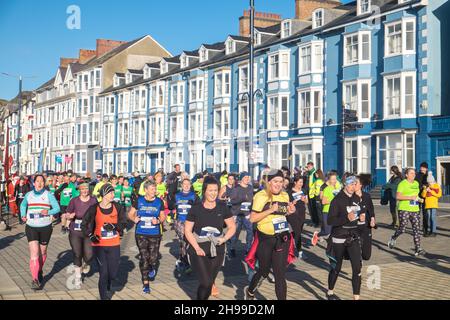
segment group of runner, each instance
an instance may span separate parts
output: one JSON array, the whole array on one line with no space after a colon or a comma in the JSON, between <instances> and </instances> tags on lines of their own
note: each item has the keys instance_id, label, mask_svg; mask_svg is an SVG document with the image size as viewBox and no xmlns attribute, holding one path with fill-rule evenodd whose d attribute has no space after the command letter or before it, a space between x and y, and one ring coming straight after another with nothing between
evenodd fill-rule
<instances>
[{"instance_id":1,"label":"group of runner","mask_svg":"<svg viewBox=\"0 0 450 320\"><path fill-rule=\"evenodd\" d=\"M32 288L38 290L42 288L43 270L47 255L47 248L55 222L61 221L61 233L69 233L69 241L72 248L76 287L80 287L92 261L96 260L99 272L99 293L102 300L110 299L112 281L117 277L120 261L120 246L123 235L135 225L135 238L139 253L139 266L144 294L151 293L150 282L157 277L161 241L166 225L173 226L179 245L179 254L175 267L179 273L195 273L199 282L196 298L203 300L220 293L214 282L226 256L230 259L237 258L236 247L241 230L246 233L245 252L241 258L249 265L249 285L245 289L245 298L251 301L264 278L275 283L275 292L278 299L286 299L287 288L286 277L287 268L297 257L305 259L301 242L315 246L320 240L326 243L326 253L330 261L327 298L331 300L337 299L334 289L344 258L351 261L354 300L360 297L362 260L370 260L372 229L376 227L374 206L369 194L363 191L363 178L345 173L341 178L332 170L326 177L309 162L307 167L291 174L287 168L263 170L258 185L254 185L249 172L234 175L223 172L219 179L206 173L197 175L193 182L187 173L181 171L178 164L165 180L162 171L142 178L137 174L129 178L98 174L95 183L85 181L72 172L64 173L55 185L53 179L38 175L34 176L33 188L24 197L20 205L20 212L29 244ZM398 189L399 209L405 212L401 226L389 242L391 248L416 208L419 189L415 187L412 171L407 171L407 178ZM302 236L307 208L314 226L319 228L310 240ZM425 253L415 232L416 255Z\"/></svg>"}]
</instances>

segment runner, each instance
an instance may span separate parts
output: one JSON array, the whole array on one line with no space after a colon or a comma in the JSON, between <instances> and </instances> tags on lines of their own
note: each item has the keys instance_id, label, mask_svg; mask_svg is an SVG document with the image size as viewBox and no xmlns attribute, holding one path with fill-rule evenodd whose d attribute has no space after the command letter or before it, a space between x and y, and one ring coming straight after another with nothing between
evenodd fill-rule
<instances>
[{"instance_id":1,"label":"runner","mask_svg":"<svg viewBox=\"0 0 450 320\"><path fill-rule=\"evenodd\" d=\"M331 267L329 272L328 281L328 289L327 296L328 300L340 300L334 293L334 288L341 269L344 256L348 256L350 260L352 269L352 284L354 300L359 300L361 284L361 250L359 238L358 222L365 222L365 214L358 205L359 199L354 193L357 180L355 176L348 176L345 181L345 188L335 196L330 206L327 223L332 227L331 235L328 239L327 254L330 260Z\"/></svg>"},{"instance_id":2,"label":"runner","mask_svg":"<svg viewBox=\"0 0 450 320\"><path fill-rule=\"evenodd\" d=\"M123 182L122 195L121 194L122 204L125 208L127 214L128 214L131 208L132 202L133 188L129 183L129 179L127 178L125 178Z\"/></svg>"},{"instance_id":3,"label":"runner","mask_svg":"<svg viewBox=\"0 0 450 320\"><path fill-rule=\"evenodd\" d=\"M51 177L47 178L47 180L46 187L49 192L50 190L50 193L54 195L56 191L55 185L54 182L54 177Z\"/></svg>"},{"instance_id":4,"label":"runner","mask_svg":"<svg viewBox=\"0 0 450 320\"><path fill-rule=\"evenodd\" d=\"M328 223L328 214L330 209L330 205L332 201L335 197L341 190L341 186L337 180L337 176L335 172L330 172L327 180L326 185L321 194L322 208L322 229L320 233L318 233L315 230L312 240L312 245L315 246L321 236L324 239L328 239L331 232L332 227Z\"/></svg>"},{"instance_id":5,"label":"runner","mask_svg":"<svg viewBox=\"0 0 450 320\"><path fill-rule=\"evenodd\" d=\"M355 194L359 199L358 205L359 205L361 209L361 213L365 213L365 221L358 221L358 226L360 233L360 238L362 259L367 261L370 259L372 250L372 229L376 227L375 216L375 212L373 202L369 193L362 191L363 186L362 183L361 178L357 176L356 179L355 190Z\"/></svg>"},{"instance_id":6,"label":"runner","mask_svg":"<svg viewBox=\"0 0 450 320\"><path fill-rule=\"evenodd\" d=\"M140 258L139 265L142 277L143 287L143 293L148 294L151 292L149 281L154 279L156 274L160 244L162 236L162 224L165 219L164 209L162 200L156 196L156 184L152 181L146 181L144 185L145 196L140 196L134 201L128 216L128 218L136 223L136 232L135 230L136 241L140 254Z\"/></svg>"},{"instance_id":7,"label":"runner","mask_svg":"<svg viewBox=\"0 0 450 320\"><path fill-rule=\"evenodd\" d=\"M58 189L55 193L60 195L61 219L61 234L65 234L69 231L68 226L69 224L67 220L66 214L66 210L69 203L72 198L79 196L79 192L76 189L76 187L73 181L77 177L69 172L65 177L64 182Z\"/></svg>"},{"instance_id":8,"label":"runner","mask_svg":"<svg viewBox=\"0 0 450 320\"><path fill-rule=\"evenodd\" d=\"M191 190L191 182L188 178L182 181L182 190L175 195L175 204L170 206L176 208L176 217L174 225L176 234L178 238L179 244L179 257L176 263L176 269L180 272L191 273L191 268L188 260L187 253L187 244L184 235L185 222L188 214L192 206L200 201L195 192Z\"/></svg>"},{"instance_id":9,"label":"runner","mask_svg":"<svg viewBox=\"0 0 450 320\"><path fill-rule=\"evenodd\" d=\"M111 175L110 182L112 186L114 189L114 202L120 204L122 201L122 184L121 186L118 182L118 179L116 175Z\"/></svg>"},{"instance_id":10,"label":"runner","mask_svg":"<svg viewBox=\"0 0 450 320\"><path fill-rule=\"evenodd\" d=\"M414 168L407 168L405 174L406 178L398 185L396 198L399 203L398 206L398 212L400 223L399 227L389 241L387 246L391 249L395 248L396 241L399 236L406 231L408 220L412 223L413 238L415 246L415 256L424 255L425 251L420 247L420 236L419 232L420 220L420 214L419 203L424 200L419 197L420 190L419 183L415 178L416 174Z\"/></svg>"},{"instance_id":11,"label":"runner","mask_svg":"<svg viewBox=\"0 0 450 320\"><path fill-rule=\"evenodd\" d=\"M199 173L198 175L197 173L197 179L193 184L193 188L198 197L201 199L202 197L203 184L204 178L203 174Z\"/></svg>"},{"instance_id":12,"label":"runner","mask_svg":"<svg viewBox=\"0 0 450 320\"><path fill-rule=\"evenodd\" d=\"M240 175L240 184L231 190L229 197L229 201L232 206L231 209L236 225L236 232L229 242L227 244L228 253L229 257L234 258L236 257L236 252L235 248L242 228L244 228L246 233L246 240L245 257L251 248L253 237L253 225L250 221L250 213L253 196L253 189L250 185L251 178L248 172L242 172Z\"/></svg>"},{"instance_id":13,"label":"runner","mask_svg":"<svg viewBox=\"0 0 450 320\"><path fill-rule=\"evenodd\" d=\"M188 252L192 266L199 280L199 286L197 290L197 300L207 300L211 294L215 280L224 260L225 249L224 244L234 235L236 228L232 215L228 207L224 204L216 201L218 196L219 188L219 182L210 176L204 180L202 191L204 197L201 203L194 205L189 212L185 224L185 235L186 239L189 243ZM223 236L223 231L225 224L227 228L227 232Z\"/></svg>"},{"instance_id":14,"label":"runner","mask_svg":"<svg viewBox=\"0 0 450 320\"><path fill-rule=\"evenodd\" d=\"M231 193L231 192L235 186L235 176L230 174L227 178L227 183L220 189L219 196L219 200L221 200L225 202L228 206L232 206L231 205L229 201Z\"/></svg>"},{"instance_id":15,"label":"runner","mask_svg":"<svg viewBox=\"0 0 450 320\"><path fill-rule=\"evenodd\" d=\"M119 269L120 257L120 239L126 226L127 218L122 206L114 202L114 188L109 184L105 184L100 190L99 194L102 198L101 202L90 207L82 220L81 228L84 235L89 237L92 243L94 256L98 264L99 272L99 278L98 287L101 300L109 300L108 291L111 291L111 286L112 280L116 278Z\"/></svg>"},{"instance_id":16,"label":"runner","mask_svg":"<svg viewBox=\"0 0 450 320\"><path fill-rule=\"evenodd\" d=\"M306 207L308 200L307 194L305 189L303 188L304 184L304 180L302 176L296 175L293 180L293 184L292 188L288 190L289 198L290 202L294 203L296 210L294 214L287 216L287 221L291 226L295 244L298 253L300 258L304 257L301 245L301 235L306 217Z\"/></svg>"},{"instance_id":17,"label":"runner","mask_svg":"<svg viewBox=\"0 0 450 320\"><path fill-rule=\"evenodd\" d=\"M97 200L100 202L102 200L100 195L100 191L103 186L104 185L108 183L109 176L106 173L102 175L102 180L96 184L93 191L93 195L97 197Z\"/></svg>"},{"instance_id":18,"label":"runner","mask_svg":"<svg viewBox=\"0 0 450 320\"><path fill-rule=\"evenodd\" d=\"M254 196L253 200L252 211L250 217L250 222L257 223L257 230L251 250L246 259L250 268L255 269L257 259L259 263L259 268L252 278L249 286L245 290L246 300L253 300L257 288L263 279L267 278L272 267L275 279L275 291L278 300L286 300L287 291L286 276L287 265L295 259L295 255L292 249L294 245L290 232L286 216L293 214L296 210L295 205L289 202L289 197L287 193L282 190L284 177L282 171L278 170L273 170L268 173L266 189L259 192Z\"/></svg>"},{"instance_id":19,"label":"runner","mask_svg":"<svg viewBox=\"0 0 450 320\"><path fill-rule=\"evenodd\" d=\"M47 247L49 243L52 232L52 217L60 211L60 207L55 198L49 191L45 190L45 178L41 175L36 175L34 182L34 190L27 193L21 204L20 210L22 222L26 222L25 231L29 245L30 255L30 269L32 277L32 281L31 288L35 290L40 290L43 280L43 269L47 256Z\"/></svg>"},{"instance_id":20,"label":"runner","mask_svg":"<svg viewBox=\"0 0 450 320\"><path fill-rule=\"evenodd\" d=\"M69 241L72 249L73 257L73 263L75 267L75 288L80 288L82 281L82 274L83 260L84 262L84 268L86 271L87 265L91 262L93 255L92 245L90 239L81 232L81 226L82 220L89 208L97 203L97 199L89 194L89 183L81 183L79 187L80 196L72 198L67 208L66 218L70 221L69 230Z\"/></svg>"}]
</instances>

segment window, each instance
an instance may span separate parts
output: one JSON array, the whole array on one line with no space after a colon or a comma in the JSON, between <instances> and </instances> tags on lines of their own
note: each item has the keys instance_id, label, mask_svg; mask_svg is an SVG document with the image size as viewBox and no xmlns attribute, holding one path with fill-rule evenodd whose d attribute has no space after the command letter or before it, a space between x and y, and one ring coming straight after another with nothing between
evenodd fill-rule
<instances>
[{"instance_id":1,"label":"window","mask_svg":"<svg viewBox=\"0 0 450 320\"><path fill-rule=\"evenodd\" d=\"M158 84L158 106L163 106L164 104L164 85L162 84Z\"/></svg>"},{"instance_id":2,"label":"window","mask_svg":"<svg viewBox=\"0 0 450 320\"><path fill-rule=\"evenodd\" d=\"M84 90L87 91L89 87L89 74L85 74L83 78L84 86Z\"/></svg>"},{"instance_id":3,"label":"window","mask_svg":"<svg viewBox=\"0 0 450 320\"><path fill-rule=\"evenodd\" d=\"M371 54L370 52L371 48L370 43L370 32L359 32L355 34L347 35L345 37L344 65L350 65L360 63L365 63L370 62L371 58Z\"/></svg>"},{"instance_id":4,"label":"window","mask_svg":"<svg viewBox=\"0 0 450 320\"><path fill-rule=\"evenodd\" d=\"M214 169L216 172L220 172L224 170L229 170L229 148L227 147L217 147L215 148L214 149Z\"/></svg>"},{"instance_id":5,"label":"window","mask_svg":"<svg viewBox=\"0 0 450 320\"><path fill-rule=\"evenodd\" d=\"M345 171L356 174L365 173L370 173L371 145L371 137L357 137L359 138L345 139Z\"/></svg>"},{"instance_id":6,"label":"window","mask_svg":"<svg viewBox=\"0 0 450 320\"><path fill-rule=\"evenodd\" d=\"M99 140L99 122L94 122L93 125L93 142L98 142Z\"/></svg>"},{"instance_id":7,"label":"window","mask_svg":"<svg viewBox=\"0 0 450 320\"><path fill-rule=\"evenodd\" d=\"M415 54L415 19L406 19L393 23L387 24L385 27L385 33L386 37L385 42L385 55L386 57L403 54Z\"/></svg>"},{"instance_id":8,"label":"window","mask_svg":"<svg viewBox=\"0 0 450 320\"><path fill-rule=\"evenodd\" d=\"M215 110L214 115L214 137L217 139L225 138L229 137L229 109L223 108L221 109Z\"/></svg>"},{"instance_id":9,"label":"window","mask_svg":"<svg viewBox=\"0 0 450 320\"><path fill-rule=\"evenodd\" d=\"M228 39L230 40L227 40L226 45L226 53L227 55L235 52L235 43L232 39Z\"/></svg>"},{"instance_id":10,"label":"window","mask_svg":"<svg viewBox=\"0 0 450 320\"><path fill-rule=\"evenodd\" d=\"M398 165L399 169L409 167L414 167L415 159L414 153L415 153L415 133L406 133L402 134L381 135L377 137L377 164L378 168L389 168L394 165Z\"/></svg>"},{"instance_id":11,"label":"window","mask_svg":"<svg viewBox=\"0 0 450 320\"><path fill-rule=\"evenodd\" d=\"M87 133L88 129L87 124L82 124L82 129L81 142L82 144L86 144L87 142Z\"/></svg>"},{"instance_id":12,"label":"window","mask_svg":"<svg viewBox=\"0 0 450 320\"><path fill-rule=\"evenodd\" d=\"M277 129L286 128L288 125L288 96L275 96L273 97L269 97L268 101L269 101L268 115L269 129Z\"/></svg>"},{"instance_id":13,"label":"window","mask_svg":"<svg viewBox=\"0 0 450 320\"><path fill-rule=\"evenodd\" d=\"M102 87L101 86L101 70L96 70L95 73L95 86L98 88Z\"/></svg>"},{"instance_id":14,"label":"window","mask_svg":"<svg viewBox=\"0 0 450 320\"><path fill-rule=\"evenodd\" d=\"M189 140L201 139L205 138L203 136L203 118L202 113L198 112L199 113L194 113L189 115L189 121L188 125L189 129Z\"/></svg>"},{"instance_id":15,"label":"window","mask_svg":"<svg viewBox=\"0 0 450 320\"><path fill-rule=\"evenodd\" d=\"M249 83L249 76L248 78L249 72L249 66L247 65L239 68L239 92L246 92L248 91Z\"/></svg>"},{"instance_id":16,"label":"window","mask_svg":"<svg viewBox=\"0 0 450 320\"><path fill-rule=\"evenodd\" d=\"M192 102L203 100L203 79L198 78L190 81L190 97L189 101Z\"/></svg>"},{"instance_id":17,"label":"window","mask_svg":"<svg viewBox=\"0 0 450 320\"><path fill-rule=\"evenodd\" d=\"M302 74L311 72L311 46L305 46L307 47L302 47L300 50L300 71Z\"/></svg>"},{"instance_id":18,"label":"window","mask_svg":"<svg viewBox=\"0 0 450 320\"><path fill-rule=\"evenodd\" d=\"M345 169L347 172L354 173L358 173L357 160L357 140L346 140L345 147L345 161L346 161L345 165Z\"/></svg>"},{"instance_id":19,"label":"window","mask_svg":"<svg viewBox=\"0 0 450 320\"><path fill-rule=\"evenodd\" d=\"M90 75L89 79L90 77L89 87L90 89L94 87L94 78L95 72L93 69L91 72L90 70Z\"/></svg>"},{"instance_id":20,"label":"window","mask_svg":"<svg viewBox=\"0 0 450 320\"><path fill-rule=\"evenodd\" d=\"M318 28L323 26L323 17L324 13L323 9L318 9L313 12L313 29Z\"/></svg>"},{"instance_id":21,"label":"window","mask_svg":"<svg viewBox=\"0 0 450 320\"><path fill-rule=\"evenodd\" d=\"M415 116L416 100L416 89L415 85L416 81L416 76L415 72L406 72L396 75L386 76L384 80L384 114L386 119L387 118L409 116Z\"/></svg>"},{"instance_id":22,"label":"window","mask_svg":"<svg viewBox=\"0 0 450 320\"><path fill-rule=\"evenodd\" d=\"M249 132L249 123L248 104L243 104L239 105L239 112L238 116L239 122L238 126L239 130L239 134L240 136L244 136L248 134Z\"/></svg>"},{"instance_id":23,"label":"window","mask_svg":"<svg viewBox=\"0 0 450 320\"><path fill-rule=\"evenodd\" d=\"M369 120L370 116L370 80L359 80L356 82L344 83L343 92L343 101L345 109L355 110L357 113L358 121L365 120Z\"/></svg>"},{"instance_id":24,"label":"window","mask_svg":"<svg viewBox=\"0 0 450 320\"><path fill-rule=\"evenodd\" d=\"M230 72L226 71L222 72L219 72L215 74L215 97L219 97L226 96L230 95Z\"/></svg>"},{"instance_id":25,"label":"window","mask_svg":"<svg viewBox=\"0 0 450 320\"><path fill-rule=\"evenodd\" d=\"M299 126L308 126L321 123L322 107L322 94L321 90L311 89L313 90L303 91L299 93L300 97L299 98Z\"/></svg>"},{"instance_id":26,"label":"window","mask_svg":"<svg viewBox=\"0 0 450 320\"><path fill-rule=\"evenodd\" d=\"M280 168L283 166L289 167L289 148L288 144L282 144L279 143L275 144L269 144L268 151L268 162L270 167L275 168Z\"/></svg>"},{"instance_id":27,"label":"window","mask_svg":"<svg viewBox=\"0 0 450 320\"><path fill-rule=\"evenodd\" d=\"M288 19L288 21L284 21L282 24L282 38L285 38L291 36L291 23Z\"/></svg>"},{"instance_id":28,"label":"window","mask_svg":"<svg viewBox=\"0 0 450 320\"><path fill-rule=\"evenodd\" d=\"M200 51L200 63L204 62L208 60L208 52L206 48L201 48Z\"/></svg>"},{"instance_id":29,"label":"window","mask_svg":"<svg viewBox=\"0 0 450 320\"><path fill-rule=\"evenodd\" d=\"M359 0L358 9L358 15L368 13L371 11L371 5L370 0Z\"/></svg>"},{"instance_id":30,"label":"window","mask_svg":"<svg viewBox=\"0 0 450 320\"><path fill-rule=\"evenodd\" d=\"M171 104L174 105L178 105L178 85L173 85L172 88L172 97Z\"/></svg>"},{"instance_id":31,"label":"window","mask_svg":"<svg viewBox=\"0 0 450 320\"><path fill-rule=\"evenodd\" d=\"M288 79L289 77L289 52L281 52L276 54L269 56L269 66L268 70L269 74L269 81L272 81L282 79Z\"/></svg>"},{"instance_id":32,"label":"window","mask_svg":"<svg viewBox=\"0 0 450 320\"><path fill-rule=\"evenodd\" d=\"M181 62L181 69L188 67L188 58L187 56L183 54L182 56L181 54L180 64Z\"/></svg>"}]
</instances>

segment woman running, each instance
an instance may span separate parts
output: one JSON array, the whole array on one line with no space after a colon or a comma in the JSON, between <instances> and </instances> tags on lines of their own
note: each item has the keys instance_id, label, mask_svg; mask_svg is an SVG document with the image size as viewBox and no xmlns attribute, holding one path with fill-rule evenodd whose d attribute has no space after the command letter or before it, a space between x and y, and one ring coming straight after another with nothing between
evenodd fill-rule
<instances>
[{"instance_id":1,"label":"woman running","mask_svg":"<svg viewBox=\"0 0 450 320\"><path fill-rule=\"evenodd\" d=\"M396 198L398 202L398 214L400 222L400 226L399 227L389 241L387 246L391 249L395 248L396 241L399 236L406 231L408 220L411 222L413 231L413 238L415 246L415 256L424 255L425 251L421 248L420 241L419 227L420 225L420 212L419 203L424 202L419 196L420 191L419 182L415 180L416 174L414 168L407 168L405 174L406 178L398 184Z\"/></svg>"},{"instance_id":2,"label":"woman running","mask_svg":"<svg viewBox=\"0 0 450 320\"><path fill-rule=\"evenodd\" d=\"M303 258L303 253L301 249L301 235L305 221L306 217L306 206L308 201L308 197L306 195L306 191L303 187L304 183L303 177L298 175L293 177L293 185L288 191L290 202L294 203L296 210L294 214L287 216L287 220L291 227L293 231L293 235L295 244L300 257Z\"/></svg>"},{"instance_id":3,"label":"woman running","mask_svg":"<svg viewBox=\"0 0 450 320\"><path fill-rule=\"evenodd\" d=\"M68 205L66 214L67 218L70 222L69 229L69 239L73 254L73 261L75 268L75 288L80 288L82 281L82 274L83 260L85 265L85 269L92 259L93 253L91 242L89 238L82 233L81 228L82 220L89 208L97 203L97 199L89 194L89 183L81 183L79 187L80 196L72 199Z\"/></svg>"},{"instance_id":4,"label":"woman running","mask_svg":"<svg viewBox=\"0 0 450 320\"><path fill-rule=\"evenodd\" d=\"M97 261L99 269L99 280L98 287L101 300L109 300L108 291L111 291L111 281L116 278L119 267L120 259L120 239L126 226L127 218L122 206L114 202L114 189L111 184L104 184L100 190L101 202L90 207L82 220L81 228L84 235L89 237L92 243L94 256Z\"/></svg>"},{"instance_id":5,"label":"woman running","mask_svg":"<svg viewBox=\"0 0 450 320\"><path fill-rule=\"evenodd\" d=\"M359 240L360 236L358 226L358 222L364 222L366 217L364 212L362 212L359 204L359 199L355 194L355 187L357 180L355 176L347 176L344 189L335 196L330 208L328 215L328 223L332 228L327 247L326 253L330 260L331 267L329 272L328 281L328 289L327 296L328 300L340 300L334 293L335 285L342 267L344 256L348 256L350 260L352 269L352 284L354 300L359 300L360 296L361 282L361 249Z\"/></svg>"},{"instance_id":6,"label":"woman running","mask_svg":"<svg viewBox=\"0 0 450 320\"><path fill-rule=\"evenodd\" d=\"M186 239L189 243L188 252L193 270L197 274L199 281L199 286L197 290L197 300L207 300L211 294L212 288L215 280L224 260L225 249L224 244L234 235L236 228L233 217L227 205L217 201L219 190L219 182L215 179L211 177L206 177L203 182L202 191L203 198L201 203L194 205L188 213L185 224L185 235ZM227 233L223 235L224 224L227 228Z\"/></svg>"},{"instance_id":7,"label":"woman running","mask_svg":"<svg viewBox=\"0 0 450 320\"><path fill-rule=\"evenodd\" d=\"M179 257L176 262L176 266L177 270L181 271L182 270L187 273L190 273L191 269L188 259L187 254L187 244L184 235L185 222L188 214L190 211L193 205L199 202L199 199L196 194L191 188L191 181L188 179L184 179L181 184L182 190L175 195L176 218L174 223L176 235L177 235L179 243Z\"/></svg>"},{"instance_id":8,"label":"woman running","mask_svg":"<svg viewBox=\"0 0 450 320\"><path fill-rule=\"evenodd\" d=\"M149 281L154 279L156 275L156 269L158 261L159 251L162 234L162 224L165 220L164 207L162 200L156 196L156 184L152 181L145 181L144 186L145 196L140 196L135 200L129 213L129 219L136 223L136 229L135 233L136 241L140 254L140 258L139 265L142 277L143 287L143 293L148 294L151 292Z\"/></svg>"},{"instance_id":9,"label":"woman running","mask_svg":"<svg viewBox=\"0 0 450 320\"><path fill-rule=\"evenodd\" d=\"M272 267L275 279L275 291L278 300L286 300L287 290L286 278L285 276L288 263L292 261L291 241L293 245L293 239L290 234L287 220L287 216L293 214L296 210L295 205L289 201L289 196L286 192L282 191L284 179L283 172L279 170L269 171L267 180L266 189L259 192L254 196L250 221L257 224L257 230L252 247L246 261L253 270L255 266L255 257L259 263L259 268L252 278L249 287L245 290L246 298L250 300L254 299L255 292L261 280L267 278Z\"/></svg>"},{"instance_id":10,"label":"woman running","mask_svg":"<svg viewBox=\"0 0 450 320\"><path fill-rule=\"evenodd\" d=\"M127 215L131 209L132 203L133 187L131 186L130 185L128 177L123 180L122 195L122 203L125 208Z\"/></svg>"},{"instance_id":11,"label":"woman running","mask_svg":"<svg viewBox=\"0 0 450 320\"><path fill-rule=\"evenodd\" d=\"M27 193L20 206L21 217L22 221L26 223L25 231L29 245L30 255L30 269L32 277L32 281L31 288L35 290L40 290L43 279L43 269L47 256L47 247L49 243L52 232L52 217L59 213L60 209L59 205L55 198L50 192L45 189L45 179L43 175L36 175L34 181L34 190Z\"/></svg>"}]
</instances>

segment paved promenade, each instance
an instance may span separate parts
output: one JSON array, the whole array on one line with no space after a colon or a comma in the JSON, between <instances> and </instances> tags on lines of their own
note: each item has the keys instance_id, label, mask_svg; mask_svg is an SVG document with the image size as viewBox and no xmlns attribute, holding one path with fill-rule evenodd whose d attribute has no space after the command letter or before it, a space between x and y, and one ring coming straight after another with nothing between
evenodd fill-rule
<instances>
[{"instance_id":1,"label":"paved promenade","mask_svg":"<svg viewBox=\"0 0 450 320\"><path fill-rule=\"evenodd\" d=\"M411 229L397 240L397 248L392 250L388 249L386 243L393 230L389 225L390 217L386 207L377 206L376 211L379 228L374 231L374 238L372 259L363 265L361 298L369 300L380 299L450 299L450 240L450 213L448 209L438 211L438 236L434 238L422 238L422 246L428 253L423 257L414 257ZM44 270L44 289L36 292L30 289L29 254L23 227L12 220L12 231L0 232L0 299L55 299L98 300L98 274L94 263L81 288L73 288L74 272L72 264L72 255L67 235L61 235L59 225L55 228L50 242L47 261ZM173 230L169 230L165 233L161 246L162 257L156 280L151 284L152 294L142 295L136 244L132 230L124 236L122 244L122 254L118 279L113 285L113 300L120 299L132 300L187 299L195 298L197 283L195 275L177 277L174 267L178 250L178 244ZM288 282L288 299L324 299L327 285L328 262L322 245L305 249L305 259L296 261L289 269L287 276ZM227 260L216 282L220 291L219 299L243 299L243 290L247 283L246 267L241 259L243 254L241 245L237 259ZM342 299L352 299L350 262L346 261L334 292ZM265 280L257 294L257 299L275 299L274 285ZM307 224L304 239L308 241L313 229Z\"/></svg>"}]
</instances>

